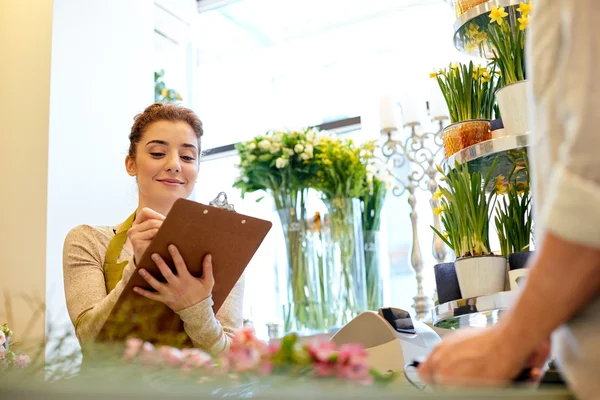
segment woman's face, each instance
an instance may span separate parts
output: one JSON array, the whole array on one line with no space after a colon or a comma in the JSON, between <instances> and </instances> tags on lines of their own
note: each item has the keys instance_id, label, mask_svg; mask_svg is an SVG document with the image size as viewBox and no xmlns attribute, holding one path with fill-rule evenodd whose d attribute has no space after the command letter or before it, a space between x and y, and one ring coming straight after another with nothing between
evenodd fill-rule
<instances>
[{"instance_id":1,"label":"woman's face","mask_svg":"<svg viewBox=\"0 0 600 400\"><path fill-rule=\"evenodd\" d=\"M127 156L126 165L129 175L137 177L140 199L148 206L170 207L179 198L188 198L191 194L195 185L199 169L199 141L194 131L189 124L181 121L158 121L148 126L137 145L135 161Z\"/></svg>"}]
</instances>

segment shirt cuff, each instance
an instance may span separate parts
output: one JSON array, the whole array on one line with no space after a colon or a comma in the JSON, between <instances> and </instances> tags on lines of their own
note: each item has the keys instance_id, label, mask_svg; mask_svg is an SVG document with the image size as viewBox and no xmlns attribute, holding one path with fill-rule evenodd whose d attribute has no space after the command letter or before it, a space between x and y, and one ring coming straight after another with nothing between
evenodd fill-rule
<instances>
[{"instance_id":1,"label":"shirt cuff","mask_svg":"<svg viewBox=\"0 0 600 400\"><path fill-rule=\"evenodd\" d=\"M200 321L198 322L206 321L208 316L213 313L212 307L214 303L211 296L210 296L190 307L184 309L177 312L183 322L194 325L194 321Z\"/></svg>"},{"instance_id":2,"label":"shirt cuff","mask_svg":"<svg viewBox=\"0 0 600 400\"><path fill-rule=\"evenodd\" d=\"M594 182L584 179L568 170L564 166L559 164L553 168L548 189L548 198L544 205L544 210L541 210L545 229L566 240L596 248L600 248L600 186Z\"/></svg>"}]
</instances>

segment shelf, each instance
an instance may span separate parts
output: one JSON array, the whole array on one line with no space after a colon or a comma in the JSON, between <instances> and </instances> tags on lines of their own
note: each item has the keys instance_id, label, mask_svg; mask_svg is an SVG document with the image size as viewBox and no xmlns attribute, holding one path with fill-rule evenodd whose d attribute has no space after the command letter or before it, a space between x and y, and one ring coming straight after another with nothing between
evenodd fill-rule
<instances>
[{"instance_id":1,"label":"shelf","mask_svg":"<svg viewBox=\"0 0 600 400\"><path fill-rule=\"evenodd\" d=\"M524 163L524 155L525 149L529 144L529 134L511 135L497 138L481 142L459 151L446 159L442 160L442 168L446 171L457 164L468 163L470 172L479 172L485 177L495 158L498 157L498 162L493 176L501 175L508 176L515 162L519 164Z\"/></svg>"},{"instance_id":2,"label":"shelf","mask_svg":"<svg viewBox=\"0 0 600 400\"><path fill-rule=\"evenodd\" d=\"M517 298L518 292L514 291L506 291L497 293L490 295L452 301L436 306L432 311L432 321L435 327L447 329L458 329L470 327L484 327L493 325L497 323L499 317Z\"/></svg>"},{"instance_id":3,"label":"shelf","mask_svg":"<svg viewBox=\"0 0 600 400\"><path fill-rule=\"evenodd\" d=\"M507 13L509 14L505 21L517 30L519 25L517 18L518 13L515 9L519 7L520 0L492 0L474 7L463 14L454 22L454 46L461 52L468 55L484 58L491 59L493 54L491 45L487 39L483 40L480 45L475 45L472 40L473 35L469 33L469 27L471 23L479 27L479 32L487 32L489 24L489 12L497 6L505 7Z\"/></svg>"}]
</instances>

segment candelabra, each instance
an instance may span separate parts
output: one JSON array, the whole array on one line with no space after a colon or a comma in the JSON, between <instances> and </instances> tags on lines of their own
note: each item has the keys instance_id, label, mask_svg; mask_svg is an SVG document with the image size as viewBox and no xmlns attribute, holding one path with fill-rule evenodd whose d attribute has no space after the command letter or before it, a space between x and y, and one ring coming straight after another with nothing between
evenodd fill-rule
<instances>
[{"instance_id":1,"label":"candelabra","mask_svg":"<svg viewBox=\"0 0 600 400\"><path fill-rule=\"evenodd\" d=\"M393 181L392 193L397 196L401 196L408 192L408 202L411 208L410 215L412 230L411 264L416 274L417 292L412 306L415 310L417 319L422 320L428 317L433 304L431 298L425 294L423 287L423 262L418 233L416 203L416 197L415 192L419 189L432 193L430 202L433 218L433 226L440 231L441 224L440 219L433 211L437 206L437 201L433 195L437 188L436 177L438 173L436 166L443 154L442 130L447 117L433 117L432 121L437 122L439 129L435 132L418 132L419 122L407 122L402 128L410 128L410 135L405 138L394 139L393 134L398 130L394 128L385 128L380 131L386 140L380 148L386 164L392 163L392 168L389 168ZM433 235L432 252L438 264L444 261L446 254L446 248L444 243L437 235ZM398 170L408 164L409 170L408 176L400 176Z\"/></svg>"}]
</instances>

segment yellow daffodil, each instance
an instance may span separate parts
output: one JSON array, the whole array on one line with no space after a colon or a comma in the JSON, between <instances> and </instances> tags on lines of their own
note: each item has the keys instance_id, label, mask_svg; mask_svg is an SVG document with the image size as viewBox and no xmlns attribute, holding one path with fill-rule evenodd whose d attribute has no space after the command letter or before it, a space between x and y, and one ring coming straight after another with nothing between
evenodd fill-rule
<instances>
[{"instance_id":1,"label":"yellow daffodil","mask_svg":"<svg viewBox=\"0 0 600 400\"><path fill-rule=\"evenodd\" d=\"M442 213L443 209L438 207L437 207L433 209L434 214L436 215L440 215Z\"/></svg>"},{"instance_id":2,"label":"yellow daffodil","mask_svg":"<svg viewBox=\"0 0 600 400\"><path fill-rule=\"evenodd\" d=\"M495 179L495 189L497 194L501 195L506 193L506 188L504 185L504 176L502 175L498 175Z\"/></svg>"},{"instance_id":3,"label":"yellow daffodil","mask_svg":"<svg viewBox=\"0 0 600 400\"><path fill-rule=\"evenodd\" d=\"M525 190L529 188L529 184L528 186L527 182L517 182L515 186L516 189L518 194L522 194Z\"/></svg>"},{"instance_id":4,"label":"yellow daffodil","mask_svg":"<svg viewBox=\"0 0 600 400\"><path fill-rule=\"evenodd\" d=\"M529 16L527 15L523 15L519 18L518 19L519 25L519 29L522 31L526 29L529 23Z\"/></svg>"},{"instance_id":5,"label":"yellow daffodil","mask_svg":"<svg viewBox=\"0 0 600 400\"><path fill-rule=\"evenodd\" d=\"M429 74L430 78L436 78L438 74L436 74L438 73L434 71Z\"/></svg>"},{"instance_id":6,"label":"yellow daffodil","mask_svg":"<svg viewBox=\"0 0 600 400\"><path fill-rule=\"evenodd\" d=\"M454 70L458 69L460 65L459 64L458 62L455 62L450 65L452 69L453 70Z\"/></svg>"},{"instance_id":7,"label":"yellow daffodil","mask_svg":"<svg viewBox=\"0 0 600 400\"><path fill-rule=\"evenodd\" d=\"M474 38L478 44L486 40L487 40L488 36L487 36L486 32L479 32Z\"/></svg>"},{"instance_id":8,"label":"yellow daffodil","mask_svg":"<svg viewBox=\"0 0 600 400\"><path fill-rule=\"evenodd\" d=\"M485 83L489 82L491 80L491 76L489 72L486 69L482 74L481 72L482 81Z\"/></svg>"},{"instance_id":9,"label":"yellow daffodil","mask_svg":"<svg viewBox=\"0 0 600 400\"><path fill-rule=\"evenodd\" d=\"M480 75L479 74L479 70L477 69L476 68L473 72L473 79L475 80L479 79Z\"/></svg>"},{"instance_id":10,"label":"yellow daffodil","mask_svg":"<svg viewBox=\"0 0 600 400\"><path fill-rule=\"evenodd\" d=\"M464 46L465 50L470 53L476 51L477 49L477 45L473 44L471 41L467 41Z\"/></svg>"},{"instance_id":11,"label":"yellow daffodil","mask_svg":"<svg viewBox=\"0 0 600 400\"><path fill-rule=\"evenodd\" d=\"M505 8L500 6L497 6L496 8L491 11L489 15L490 19L490 23L496 22L498 23L501 27L504 21L504 18L508 16L508 13L506 13Z\"/></svg>"},{"instance_id":12,"label":"yellow daffodil","mask_svg":"<svg viewBox=\"0 0 600 400\"><path fill-rule=\"evenodd\" d=\"M479 31L479 26L473 23L470 23L467 29L467 33L469 36L473 36L477 34Z\"/></svg>"},{"instance_id":13,"label":"yellow daffodil","mask_svg":"<svg viewBox=\"0 0 600 400\"><path fill-rule=\"evenodd\" d=\"M164 88L161 92L161 96L163 97L167 96L168 91L169 90L165 88L165 90Z\"/></svg>"},{"instance_id":14,"label":"yellow daffodil","mask_svg":"<svg viewBox=\"0 0 600 400\"><path fill-rule=\"evenodd\" d=\"M524 16L529 16L529 14L532 8L532 3L525 3L521 2L519 8L518 6L517 11L521 13L523 17Z\"/></svg>"},{"instance_id":15,"label":"yellow daffodil","mask_svg":"<svg viewBox=\"0 0 600 400\"><path fill-rule=\"evenodd\" d=\"M443 195L440 188L438 187L434 193L433 196L434 199L437 200L444 196Z\"/></svg>"}]
</instances>

